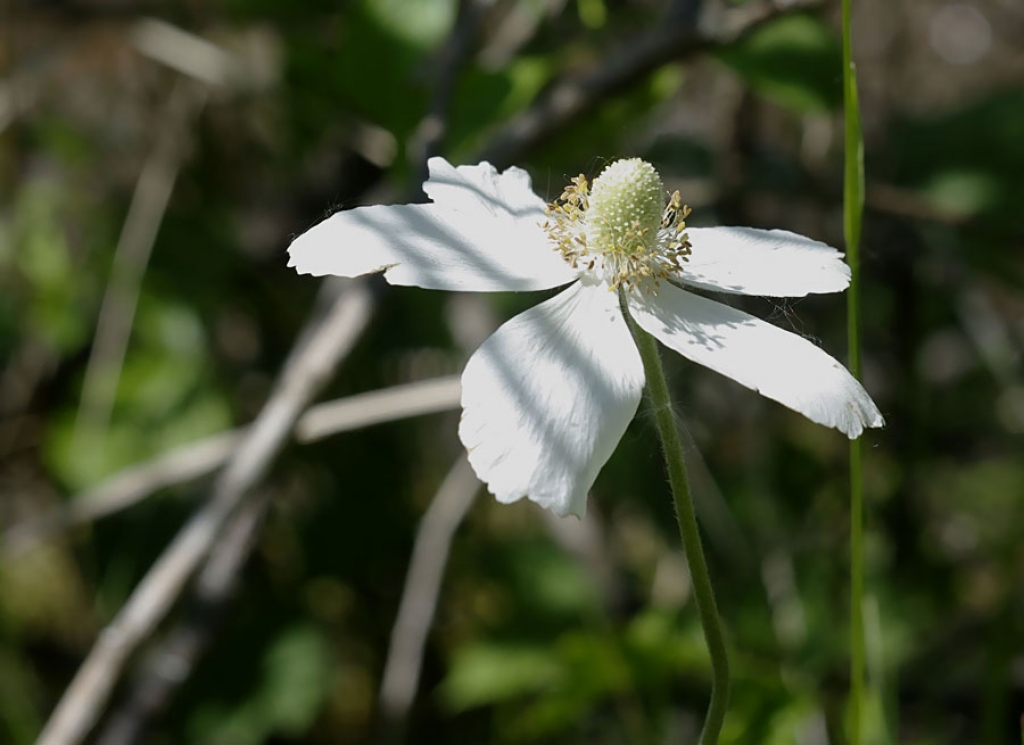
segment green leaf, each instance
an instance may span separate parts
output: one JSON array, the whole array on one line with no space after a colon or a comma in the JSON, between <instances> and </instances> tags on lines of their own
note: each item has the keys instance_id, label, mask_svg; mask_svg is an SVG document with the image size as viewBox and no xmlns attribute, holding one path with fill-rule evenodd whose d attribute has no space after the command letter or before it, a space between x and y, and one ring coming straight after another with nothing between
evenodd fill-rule
<instances>
[{"instance_id":1,"label":"green leaf","mask_svg":"<svg viewBox=\"0 0 1024 745\"><path fill-rule=\"evenodd\" d=\"M84 488L119 469L157 455L174 447L226 429L231 423L231 414L224 396L209 384L207 342L196 311L192 308L154 295L144 294L140 302L131 345L121 373L112 421L102 438L76 438L74 434L76 410L69 409L53 419L47 436L47 456L55 472L64 483L74 489Z\"/></svg>"},{"instance_id":2,"label":"green leaf","mask_svg":"<svg viewBox=\"0 0 1024 745\"><path fill-rule=\"evenodd\" d=\"M579 563L566 555L561 549L546 541L520 543L511 567L518 594L536 612L551 617L579 616L594 610L599 606L598 592L592 577L585 572Z\"/></svg>"},{"instance_id":3,"label":"green leaf","mask_svg":"<svg viewBox=\"0 0 1024 745\"><path fill-rule=\"evenodd\" d=\"M887 149L878 160L896 167L891 177L898 185L915 190L935 208L950 216L985 220L984 230L972 230L965 238L973 242L983 236L992 242L992 252L978 252L973 244L965 256L973 262L990 254L997 262L990 270L997 274L1005 274L1008 262L1004 265L1006 238L1017 234L1020 226L1019 207L1024 198L1024 182L1020 177L1024 164L1024 91L1015 90L999 93L939 117L923 117L901 121L894 129Z\"/></svg>"},{"instance_id":4,"label":"green leaf","mask_svg":"<svg viewBox=\"0 0 1024 745\"><path fill-rule=\"evenodd\" d=\"M755 91L779 104L798 112L838 110L842 102L841 77L835 73L841 66L841 47L831 30L815 17L804 15L785 16L767 24L730 47L718 53L718 58L738 73Z\"/></svg>"},{"instance_id":5,"label":"green leaf","mask_svg":"<svg viewBox=\"0 0 1024 745\"><path fill-rule=\"evenodd\" d=\"M454 0L431 0L431 2L408 2L408 0L366 0L360 4L370 17L374 19L380 27L396 38L410 45L424 50L436 47L444 41L455 20L456 6Z\"/></svg>"},{"instance_id":6,"label":"green leaf","mask_svg":"<svg viewBox=\"0 0 1024 745\"><path fill-rule=\"evenodd\" d=\"M39 337L52 347L63 350L73 349L84 341L88 328L88 317L80 313L67 313L69 307L81 306L84 284L77 273L71 250L62 228L65 196L58 184L44 178L29 181L16 193L13 226L11 231L14 248L13 263L28 286L29 296L25 313L25 332Z\"/></svg>"},{"instance_id":7,"label":"green leaf","mask_svg":"<svg viewBox=\"0 0 1024 745\"><path fill-rule=\"evenodd\" d=\"M234 707L220 702L206 702L189 723L190 736L188 741L210 745L253 745L266 742L277 734L293 738L302 735L313 723L324 704L330 691L332 660L329 644L321 632L312 626L296 625L283 632L267 651L263 663L264 673L253 695Z\"/></svg>"},{"instance_id":8,"label":"green leaf","mask_svg":"<svg viewBox=\"0 0 1024 745\"><path fill-rule=\"evenodd\" d=\"M442 700L450 710L460 711L540 692L550 688L566 674L564 667L551 650L541 646L512 644L482 643L462 648L455 653L449 673L439 690Z\"/></svg>"},{"instance_id":9,"label":"green leaf","mask_svg":"<svg viewBox=\"0 0 1024 745\"><path fill-rule=\"evenodd\" d=\"M265 660L265 680L258 701L269 730L291 736L299 736L312 724L325 700L329 689L332 658L328 642L317 629L307 626L298 626L285 632L268 651Z\"/></svg>"}]
</instances>

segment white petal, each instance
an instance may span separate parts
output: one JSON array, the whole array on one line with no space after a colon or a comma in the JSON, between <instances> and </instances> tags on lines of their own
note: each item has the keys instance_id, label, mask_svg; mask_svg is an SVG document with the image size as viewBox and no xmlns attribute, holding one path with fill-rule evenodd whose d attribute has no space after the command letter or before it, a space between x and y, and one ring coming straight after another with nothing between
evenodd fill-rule
<instances>
[{"instance_id":1,"label":"white petal","mask_svg":"<svg viewBox=\"0 0 1024 745\"><path fill-rule=\"evenodd\" d=\"M878 427L884 424L883 418L868 394L841 364L809 341L740 311L671 286L663 286L658 295L651 297L630 296L630 310L639 325L669 347L690 359L722 374L806 416L814 422L839 429L852 439L858 437L865 426Z\"/></svg>"},{"instance_id":2,"label":"white petal","mask_svg":"<svg viewBox=\"0 0 1024 745\"><path fill-rule=\"evenodd\" d=\"M801 297L811 293L829 293L843 291L850 283L850 270L839 251L825 244L797 234L781 230L763 230L741 227L687 228L693 251L679 276L680 281L696 287L723 292L776 297Z\"/></svg>"},{"instance_id":3,"label":"white petal","mask_svg":"<svg viewBox=\"0 0 1024 745\"><path fill-rule=\"evenodd\" d=\"M499 501L507 503L526 497L560 515L585 515L586 496L603 464L607 461L636 411L644 382L642 363L618 305L617 296L605 287L579 283L503 324L471 357L463 374L462 415L459 433L475 472Z\"/></svg>"},{"instance_id":4,"label":"white petal","mask_svg":"<svg viewBox=\"0 0 1024 745\"><path fill-rule=\"evenodd\" d=\"M544 222L544 202L531 191L529 175L515 167L499 175L489 163L455 168L439 157L429 160L430 177L423 189L434 200L431 204L362 207L339 212L299 236L289 248L290 262L301 273L352 277L383 270L390 284L417 286L432 289L475 291L528 290L546 289L569 283L577 276L551 244L540 224Z\"/></svg>"}]
</instances>

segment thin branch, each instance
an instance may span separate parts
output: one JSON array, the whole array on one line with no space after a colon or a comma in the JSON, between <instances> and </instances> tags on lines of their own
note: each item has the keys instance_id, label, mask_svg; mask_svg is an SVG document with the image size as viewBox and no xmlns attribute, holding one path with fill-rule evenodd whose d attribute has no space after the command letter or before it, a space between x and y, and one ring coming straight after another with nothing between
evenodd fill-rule
<instances>
[{"instance_id":1,"label":"thin branch","mask_svg":"<svg viewBox=\"0 0 1024 745\"><path fill-rule=\"evenodd\" d=\"M227 527L197 577L193 594L184 622L165 638L149 653L139 674L131 686L125 701L110 718L97 740L98 745L130 745L139 742L148 724L169 705L176 691L189 676L199 659L213 640L223 620L227 608L233 598L243 569L256 544L257 535L271 502L271 492L267 490L247 502Z\"/></svg>"},{"instance_id":2,"label":"thin branch","mask_svg":"<svg viewBox=\"0 0 1024 745\"><path fill-rule=\"evenodd\" d=\"M704 31L692 23L665 23L628 45L619 53L586 74L567 76L555 83L537 103L511 119L493 138L479 158L501 167L511 165L515 159L554 136L568 125L594 110L605 100L626 90L667 63L685 60L736 42L764 24L781 15L821 7L820 0L799 1L785 4L768 2L734 8L726 13L722 21L714 31Z\"/></svg>"},{"instance_id":3,"label":"thin branch","mask_svg":"<svg viewBox=\"0 0 1024 745\"><path fill-rule=\"evenodd\" d=\"M410 150L418 166L418 183L423 183L428 176L427 163L430 158L439 154L448 132L449 111L463 63L473 48L484 14L484 9L480 0L460 0L455 23L445 42L441 47L429 109L418 125L412 139Z\"/></svg>"},{"instance_id":4,"label":"thin branch","mask_svg":"<svg viewBox=\"0 0 1024 745\"><path fill-rule=\"evenodd\" d=\"M115 251L109 282L100 308L95 337L85 374L80 405L75 424L74 439L76 443L104 433L108 425L135 316L142 281L182 163L185 156L192 122L205 101L206 93L189 80L179 80L169 99L161 119L163 124L156 143L140 174Z\"/></svg>"},{"instance_id":5,"label":"thin branch","mask_svg":"<svg viewBox=\"0 0 1024 745\"><path fill-rule=\"evenodd\" d=\"M481 486L463 454L454 463L419 524L395 621L392 631L382 677L379 699L381 736L384 742L398 743L402 741L418 688L426 643L434 618L450 548L456 532L469 510ZM493 310L478 294L456 295L449 298L446 310L447 321L453 337L466 353L476 349L498 326Z\"/></svg>"},{"instance_id":6,"label":"thin branch","mask_svg":"<svg viewBox=\"0 0 1024 745\"><path fill-rule=\"evenodd\" d=\"M946 225L953 227L961 227L971 222L972 216L965 213L947 210L931 202L919 192L911 189L881 182L874 181L867 184L866 195L866 205L876 211L890 214L902 218Z\"/></svg>"},{"instance_id":7,"label":"thin branch","mask_svg":"<svg viewBox=\"0 0 1024 745\"><path fill-rule=\"evenodd\" d=\"M464 455L460 455L444 480L421 521L416 536L396 620L392 630L387 658L385 662L380 695L382 722L387 743L400 741L418 687L425 645L435 613L452 540L480 488L480 483Z\"/></svg>"},{"instance_id":8,"label":"thin branch","mask_svg":"<svg viewBox=\"0 0 1024 745\"><path fill-rule=\"evenodd\" d=\"M183 528L145 576L109 625L104 629L45 726L36 745L78 745L93 728L129 658L164 617L252 487L261 479L291 434L299 415L333 375L337 365L348 353L369 320L374 302L364 281L326 283L323 290L328 309L310 321L279 376L274 391L214 485L211 497Z\"/></svg>"},{"instance_id":9,"label":"thin branch","mask_svg":"<svg viewBox=\"0 0 1024 745\"><path fill-rule=\"evenodd\" d=\"M383 672L379 697L381 736L384 743L397 743L402 741L418 688L427 639L434 619L450 548L456 532L469 510L481 485L464 455L460 455L449 471L419 524L395 621L393 626ZM455 295L448 301L447 316L452 335L467 352L475 349L499 326L492 311L480 295Z\"/></svg>"},{"instance_id":10,"label":"thin branch","mask_svg":"<svg viewBox=\"0 0 1024 745\"><path fill-rule=\"evenodd\" d=\"M130 32L130 41L138 52L208 86L225 86L232 83L241 84L245 75L245 61L205 38L160 19L146 18L135 23Z\"/></svg>"},{"instance_id":11,"label":"thin branch","mask_svg":"<svg viewBox=\"0 0 1024 745\"><path fill-rule=\"evenodd\" d=\"M9 560L18 557L41 541L73 528L128 508L161 489L191 481L213 472L225 462L238 444L242 431L234 430L217 434L177 448L150 461L128 467L93 487L69 499L66 504L40 516L13 526L4 533L2 542L3 560Z\"/></svg>"},{"instance_id":12,"label":"thin branch","mask_svg":"<svg viewBox=\"0 0 1024 745\"><path fill-rule=\"evenodd\" d=\"M12 0L3 0L0 4L0 47L6 51L0 59L0 135L34 104L40 89L36 76L18 72L18 64L22 55L17 42L21 40Z\"/></svg>"},{"instance_id":13,"label":"thin branch","mask_svg":"<svg viewBox=\"0 0 1024 745\"><path fill-rule=\"evenodd\" d=\"M478 60L485 69L493 71L505 69L524 46L532 40L543 23L560 15L567 4L567 0L543 0L528 6L522 3L506 3L504 15L488 33L479 54Z\"/></svg>"},{"instance_id":14,"label":"thin branch","mask_svg":"<svg viewBox=\"0 0 1024 745\"><path fill-rule=\"evenodd\" d=\"M355 395L312 407L299 421L296 428L296 440L305 443L313 442L341 432L349 431L380 423L394 421L415 416L452 410L458 407L461 395L461 375L449 375Z\"/></svg>"},{"instance_id":15,"label":"thin branch","mask_svg":"<svg viewBox=\"0 0 1024 745\"><path fill-rule=\"evenodd\" d=\"M68 530L131 507L159 490L186 483L215 472L228 459L246 432L243 428L219 433L169 451L152 460L130 466L91 488L69 499L65 505L39 517L11 527L0 540L0 557L5 560L16 558L41 541ZM296 440L303 443L311 443L339 433L426 414L453 410L459 406L461 388L459 375L439 377L351 396L312 406L299 420L295 429Z\"/></svg>"},{"instance_id":16,"label":"thin branch","mask_svg":"<svg viewBox=\"0 0 1024 745\"><path fill-rule=\"evenodd\" d=\"M23 339L10 356L8 365L0 375L0 457L5 456L24 444L22 436L24 427L32 418L25 414L38 388L56 367L57 359L54 350L43 340L33 335Z\"/></svg>"}]
</instances>

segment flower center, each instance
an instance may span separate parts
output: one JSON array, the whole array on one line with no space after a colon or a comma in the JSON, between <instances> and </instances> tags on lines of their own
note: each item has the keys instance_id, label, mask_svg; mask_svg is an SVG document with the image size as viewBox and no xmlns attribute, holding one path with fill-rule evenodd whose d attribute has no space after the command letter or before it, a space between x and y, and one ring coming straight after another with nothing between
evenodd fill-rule
<instances>
[{"instance_id":1,"label":"flower center","mask_svg":"<svg viewBox=\"0 0 1024 745\"><path fill-rule=\"evenodd\" d=\"M652 165L640 159L627 159L613 162L595 179L592 191L583 174L573 179L557 201L547 206L544 227L556 248L573 268L589 274L595 274L614 290L621 286L629 290L636 288L646 293L656 293L660 282L677 274L691 252L691 247L685 232L685 219L691 210L682 206L678 192L673 193L666 207L664 187L659 175Z\"/></svg>"},{"instance_id":2,"label":"flower center","mask_svg":"<svg viewBox=\"0 0 1024 745\"><path fill-rule=\"evenodd\" d=\"M624 254L649 251L656 246L656 234L664 207L664 189L661 179L651 164L638 159L618 160L606 168L594 181L587 217L586 235L588 244L603 251Z\"/></svg>"}]
</instances>

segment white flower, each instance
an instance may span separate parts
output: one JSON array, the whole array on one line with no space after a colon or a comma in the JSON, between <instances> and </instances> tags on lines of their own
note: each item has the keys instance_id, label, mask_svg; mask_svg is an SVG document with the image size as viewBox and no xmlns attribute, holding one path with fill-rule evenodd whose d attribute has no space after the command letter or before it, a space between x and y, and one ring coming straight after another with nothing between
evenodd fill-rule
<instances>
[{"instance_id":1,"label":"white flower","mask_svg":"<svg viewBox=\"0 0 1024 745\"><path fill-rule=\"evenodd\" d=\"M532 192L528 173L514 166L500 174L488 163L455 168L441 158L431 158L425 188L430 204L363 207L337 213L297 238L290 247L290 264L302 273L351 277L381 271L391 284L457 291L543 290L570 284L563 292L507 321L471 356L462 378L462 416L459 433L474 470L499 501L508 503L526 497L560 514L584 515L586 495L637 410L644 382L642 363L621 311L617 288L623 288L629 312L642 328L679 353L852 438L884 421L870 397L844 367L809 341L740 311L687 291L681 287L782 298L843 291L851 275L838 250L787 231L740 228L687 228L677 192L668 200L655 168L638 159L616 161L589 186L581 175L550 207Z\"/></svg>"}]
</instances>

